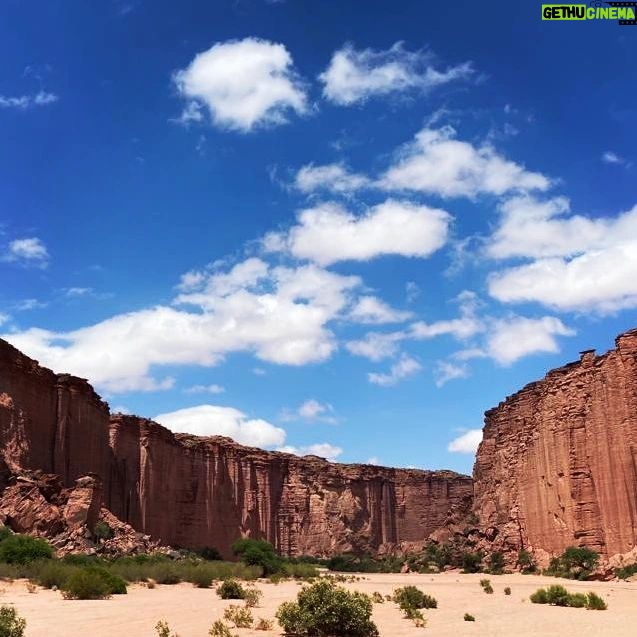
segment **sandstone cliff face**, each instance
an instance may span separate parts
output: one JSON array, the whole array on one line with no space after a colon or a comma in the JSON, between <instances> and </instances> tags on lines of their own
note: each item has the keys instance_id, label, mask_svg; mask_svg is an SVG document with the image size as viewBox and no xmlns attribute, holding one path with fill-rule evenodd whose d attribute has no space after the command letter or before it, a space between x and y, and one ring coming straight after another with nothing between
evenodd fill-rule
<instances>
[{"instance_id":1,"label":"sandstone cliff face","mask_svg":"<svg viewBox=\"0 0 637 637\"><path fill-rule=\"evenodd\" d=\"M114 458L107 501L114 514L128 521L135 527L169 544L192 547L214 546L227 555L232 542L240 535L267 538L283 554L331 554L350 550L375 552L382 547L406 541L421 541L431 533L466 516L471 506L472 486L470 478L453 473L393 469L364 465L339 465L314 457L300 457L245 447L223 437L202 438L172 433L154 422L136 417L118 415L112 418L111 442Z\"/></svg>"},{"instance_id":2,"label":"sandstone cliff face","mask_svg":"<svg viewBox=\"0 0 637 637\"><path fill-rule=\"evenodd\" d=\"M580 361L552 371L541 381L530 384L486 413L483 441L478 451L474 471L474 510L484 527L492 527L497 534L494 546L515 551L523 547L555 554L570 545L587 546L607 556L628 552L637 545L637 330L632 330L616 338L616 349L597 358L592 351L583 352Z\"/></svg>"},{"instance_id":3,"label":"sandstone cliff face","mask_svg":"<svg viewBox=\"0 0 637 637\"><path fill-rule=\"evenodd\" d=\"M405 542L419 542L453 522L460 522L471 509L472 479L455 473L392 469L373 466L333 464L316 457L303 458L244 447L224 438L200 438L171 432L156 423L142 418L117 415L109 419L108 407L84 380L48 371L0 339L0 457L14 474L29 468L59 475L64 485L71 486L83 475L93 472L102 478L104 503L111 512L137 529L167 544L188 547L214 546L228 556L231 544L239 535L267 538L281 553L325 555L349 550L374 552Z\"/></svg>"}]
</instances>

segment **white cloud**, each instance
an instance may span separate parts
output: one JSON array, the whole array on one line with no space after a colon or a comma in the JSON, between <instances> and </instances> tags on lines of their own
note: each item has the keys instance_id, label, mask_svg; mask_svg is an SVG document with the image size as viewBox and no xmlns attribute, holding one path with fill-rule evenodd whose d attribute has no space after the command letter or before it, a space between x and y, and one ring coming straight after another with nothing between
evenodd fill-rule
<instances>
[{"instance_id":1,"label":"white cloud","mask_svg":"<svg viewBox=\"0 0 637 637\"><path fill-rule=\"evenodd\" d=\"M264 248L271 250L286 249L294 256L300 259L309 259L323 266L346 260L366 261L382 255L400 255L406 257L427 257L443 246L446 241L451 217L446 211L390 199L369 209L364 215L357 217L335 203L324 204L302 211L298 217L298 224L292 227L287 234L278 233L267 235L264 240Z\"/></svg>"},{"instance_id":2,"label":"white cloud","mask_svg":"<svg viewBox=\"0 0 637 637\"><path fill-rule=\"evenodd\" d=\"M72 287L64 290L65 296L72 298L75 297L80 297L90 295L93 293L93 289L89 287Z\"/></svg>"},{"instance_id":3,"label":"white cloud","mask_svg":"<svg viewBox=\"0 0 637 637\"><path fill-rule=\"evenodd\" d=\"M284 430L262 419L250 419L242 412L233 408L204 404L157 415L152 419L177 433L188 433L200 436L213 436L217 435L230 437L238 443L257 447L272 448L284 443L286 434Z\"/></svg>"},{"instance_id":4,"label":"white cloud","mask_svg":"<svg viewBox=\"0 0 637 637\"><path fill-rule=\"evenodd\" d=\"M359 298L355 305L351 310L348 317L351 321L364 324L381 324L402 322L407 320L412 317L412 312L400 311L392 308L384 302L376 297L372 296L364 296Z\"/></svg>"},{"instance_id":5,"label":"white cloud","mask_svg":"<svg viewBox=\"0 0 637 637\"><path fill-rule=\"evenodd\" d=\"M419 372L423 368L419 362L403 353L397 362L391 366L389 373L385 374L379 373L368 373L368 379L370 383L382 386L389 386L394 385L402 380Z\"/></svg>"},{"instance_id":6,"label":"white cloud","mask_svg":"<svg viewBox=\"0 0 637 637\"><path fill-rule=\"evenodd\" d=\"M522 317L516 317L494 321L487 342L486 349L488 354L501 365L508 366L524 356L536 353L554 353L560 351L555 336L574 336L575 331L567 327L556 317L546 316L538 319L533 319Z\"/></svg>"},{"instance_id":7,"label":"white cloud","mask_svg":"<svg viewBox=\"0 0 637 637\"><path fill-rule=\"evenodd\" d=\"M38 237L32 237L13 240L9 244L8 249L2 260L10 262L15 262L27 265L34 265L40 267L45 267L48 263L49 255L45 245Z\"/></svg>"},{"instance_id":8,"label":"white cloud","mask_svg":"<svg viewBox=\"0 0 637 637\"><path fill-rule=\"evenodd\" d=\"M165 306L159 306L116 316L93 325L69 332L54 332L35 328L3 336L17 347L49 367L87 378L105 391L114 392L142 390L150 391L171 387L174 381L170 378L158 380L151 376L154 367L165 365L189 365L212 366L219 363L229 352L252 351L260 360L287 365L299 365L326 360L336 350L336 339L327 324L343 313L350 302L350 293L361 284L359 278L338 275L311 265L294 268L270 267L257 260L247 260L224 272L207 273L192 292L177 296L175 304L195 306L192 312Z\"/></svg>"},{"instance_id":9,"label":"white cloud","mask_svg":"<svg viewBox=\"0 0 637 637\"><path fill-rule=\"evenodd\" d=\"M515 257L539 259L545 257L569 257L582 254L590 250L598 250L615 246L637 236L637 206L630 210L615 217L602 217L594 219L570 213L570 204L566 198L559 197L541 201L529 196L512 198L500 206L502 216L499 226L489 239L487 247L487 255L493 258L502 259Z\"/></svg>"},{"instance_id":10,"label":"white cloud","mask_svg":"<svg viewBox=\"0 0 637 637\"><path fill-rule=\"evenodd\" d=\"M612 151L606 151L602 154L601 158L604 163L611 164L622 164L626 161L618 155Z\"/></svg>"},{"instance_id":11,"label":"white cloud","mask_svg":"<svg viewBox=\"0 0 637 637\"><path fill-rule=\"evenodd\" d=\"M1 313L0 311L0 326L4 325L4 324L8 323L11 318L11 316L5 313Z\"/></svg>"},{"instance_id":12,"label":"white cloud","mask_svg":"<svg viewBox=\"0 0 637 637\"><path fill-rule=\"evenodd\" d=\"M55 94L43 91L39 91L38 93L30 95L23 95L18 97L12 96L6 96L0 95L0 108L16 108L21 110L25 110L35 106L41 106L51 104L57 102L59 98Z\"/></svg>"},{"instance_id":13,"label":"white cloud","mask_svg":"<svg viewBox=\"0 0 637 637\"><path fill-rule=\"evenodd\" d=\"M451 441L447 448L449 452L458 453L473 454L476 452L479 445L482 440L482 429L472 429Z\"/></svg>"},{"instance_id":14,"label":"white cloud","mask_svg":"<svg viewBox=\"0 0 637 637\"><path fill-rule=\"evenodd\" d=\"M304 166L297 172L294 183L294 186L300 191L307 194L319 190L323 190L343 194L350 194L368 186L370 181L365 175L349 172L343 164L339 163L331 163L333 164L321 165L316 166L312 164Z\"/></svg>"},{"instance_id":15,"label":"white cloud","mask_svg":"<svg viewBox=\"0 0 637 637\"><path fill-rule=\"evenodd\" d=\"M346 349L351 353L355 355L365 357L373 361L378 361L395 356L399 349L399 343L406 338L405 332L384 333L370 332L361 339L346 342Z\"/></svg>"},{"instance_id":16,"label":"white cloud","mask_svg":"<svg viewBox=\"0 0 637 637\"><path fill-rule=\"evenodd\" d=\"M473 197L484 193L498 195L516 191L545 190L551 185L549 179L542 174L528 171L522 166L501 156L490 145L483 145L477 148L468 142L455 140L456 132L450 125L439 129L424 128L415 136L415 141L404 148L398 159L381 178L379 185L385 189L415 191L447 197Z\"/></svg>"},{"instance_id":17,"label":"white cloud","mask_svg":"<svg viewBox=\"0 0 637 637\"><path fill-rule=\"evenodd\" d=\"M327 69L318 76L324 86L323 94L326 99L340 105L351 105L378 96L415 89L425 91L456 80L468 78L473 72L471 64L466 63L440 71L430 65L432 56L421 51L408 52L399 41L388 50L378 51L371 49L356 50L351 45L347 45L334 53Z\"/></svg>"},{"instance_id":18,"label":"white cloud","mask_svg":"<svg viewBox=\"0 0 637 637\"><path fill-rule=\"evenodd\" d=\"M500 258L517 257L533 259L530 263L514 266L492 274L488 282L490 295L502 302L537 302L562 311L593 312L603 314L637 306L637 206L615 217L591 219L578 215L564 216L569 210L567 201L559 198L540 203L532 199L516 199L503 206L504 216L487 249L488 255Z\"/></svg>"},{"instance_id":19,"label":"white cloud","mask_svg":"<svg viewBox=\"0 0 637 637\"><path fill-rule=\"evenodd\" d=\"M225 392L225 388L217 384L212 384L208 385L195 385L184 390L184 393L191 394L198 394L205 393L216 394L220 394Z\"/></svg>"},{"instance_id":20,"label":"white cloud","mask_svg":"<svg viewBox=\"0 0 637 637\"><path fill-rule=\"evenodd\" d=\"M435 377L435 383L437 387L441 387L451 380L466 378L470 375L469 367L464 363L456 363L448 361L438 361L436 365L434 373Z\"/></svg>"},{"instance_id":21,"label":"white cloud","mask_svg":"<svg viewBox=\"0 0 637 637\"><path fill-rule=\"evenodd\" d=\"M415 281L410 281L405 284L406 299L408 303L413 303L417 300L421 293L420 288Z\"/></svg>"},{"instance_id":22,"label":"white cloud","mask_svg":"<svg viewBox=\"0 0 637 637\"><path fill-rule=\"evenodd\" d=\"M309 399L302 404L298 409L298 413L302 418L309 419L315 419L322 415L333 411L332 405L324 405L313 399Z\"/></svg>"},{"instance_id":23,"label":"white cloud","mask_svg":"<svg viewBox=\"0 0 637 637\"><path fill-rule=\"evenodd\" d=\"M328 443L318 443L312 445L297 447L289 445L277 448L276 450L281 452L288 453L300 456L312 455L328 459L329 460L334 460L343 453L343 449L337 446L334 446Z\"/></svg>"},{"instance_id":24,"label":"white cloud","mask_svg":"<svg viewBox=\"0 0 637 637\"><path fill-rule=\"evenodd\" d=\"M24 299L15 303L13 306L14 309L18 311L27 311L35 309L41 309L47 307L48 303L39 301L38 299L32 298Z\"/></svg>"},{"instance_id":25,"label":"white cloud","mask_svg":"<svg viewBox=\"0 0 637 637\"><path fill-rule=\"evenodd\" d=\"M307 111L306 96L302 84L294 72L292 58L284 45L254 38L247 38L216 44L206 51L197 54L188 67L174 74L174 81L182 97L188 100L181 117L182 121L201 121L200 105L206 106L215 125L224 128L246 132L262 126L278 125L286 122L288 112L292 111L301 114Z\"/></svg>"}]
</instances>

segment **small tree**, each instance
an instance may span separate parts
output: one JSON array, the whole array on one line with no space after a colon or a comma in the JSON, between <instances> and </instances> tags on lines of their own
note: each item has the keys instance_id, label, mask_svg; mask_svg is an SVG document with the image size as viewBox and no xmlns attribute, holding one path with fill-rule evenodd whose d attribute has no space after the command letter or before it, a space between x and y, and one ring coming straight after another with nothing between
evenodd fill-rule
<instances>
[{"instance_id":1,"label":"small tree","mask_svg":"<svg viewBox=\"0 0 637 637\"><path fill-rule=\"evenodd\" d=\"M265 540L255 540L251 538L240 538L233 543L232 548L233 553L239 557L241 561L248 565L254 565L261 566L264 577L273 574L281 570L282 562L271 544Z\"/></svg>"},{"instance_id":2,"label":"small tree","mask_svg":"<svg viewBox=\"0 0 637 637\"><path fill-rule=\"evenodd\" d=\"M50 544L43 539L20 534L7 536L0 544L0 562L5 562L11 564L19 564L24 565L39 559L47 559L53 557L53 550Z\"/></svg>"}]
</instances>

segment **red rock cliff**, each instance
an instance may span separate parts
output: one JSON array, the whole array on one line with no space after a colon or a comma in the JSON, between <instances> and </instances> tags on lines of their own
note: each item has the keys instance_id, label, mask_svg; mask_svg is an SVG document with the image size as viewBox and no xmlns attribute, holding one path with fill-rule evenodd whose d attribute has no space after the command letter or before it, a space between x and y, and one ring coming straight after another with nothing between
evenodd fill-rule
<instances>
[{"instance_id":1,"label":"red rock cliff","mask_svg":"<svg viewBox=\"0 0 637 637\"><path fill-rule=\"evenodd\" d=\"M445 471L435 472L330 463L317 457L300 457L245 447L225 438L201 438L172 432L152 421L137 417L116 415L109 421L109 410L86 381L46 370L0 339L0 439L3 458L11 469L38 469L60 475L67 487L89 471L102 476L105 504L110 511L136 528L167 544L189 547L215 546L228 556L230 544L241 534L267 538L284 554L328 554L350 550L371 552L403 542L422 542L429 534L463 518L471 508L472 482L469 477Z\"/></svg>"},{"instance_id":2,"label":"red rock cliff","mask_svg":"<svg viewBox=\"0 0 637 637\"><path fill-rule=\"evenodd\" d=\"M515 550L524 547L557 554L570 545L587 546L607 556L627 552L637 545L637 330L632 330L616 338L616 349L598 357L591 351L583 352L580 361L549 372L543 380L529 385L486 413L483 441L479 448L474 469L474 509L484 527L494 527L499 531L495 541L501 548Z\"/></svg>"}]
</instances>

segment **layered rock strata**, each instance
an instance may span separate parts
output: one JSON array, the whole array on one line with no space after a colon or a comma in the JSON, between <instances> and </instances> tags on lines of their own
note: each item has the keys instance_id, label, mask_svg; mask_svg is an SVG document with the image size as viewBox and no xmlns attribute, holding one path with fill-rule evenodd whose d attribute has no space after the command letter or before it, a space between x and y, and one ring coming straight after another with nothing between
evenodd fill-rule
<instances>
[{"instance_id":1,"label":"layered rock strata","mask_svg":"<svg viewBox=\"0 0 637 637\"><path fill-rule=\"evenodd\" d=\"M582 352L580 360L548 373L544 379L530 384L486 413L483 440L479 448L474 469L474 511L494 539L493 547L512 551L525 548L544 554L557 554L570 545L587 546L606 556L627 553L637 545L637 330L631 330L616 338L616 348L601 356L589 351Z\"/></svg>"}]
</instances>

